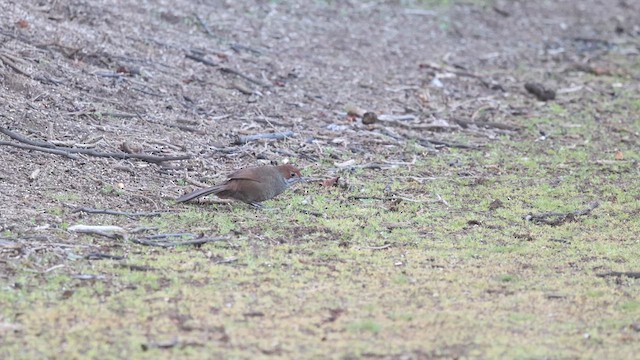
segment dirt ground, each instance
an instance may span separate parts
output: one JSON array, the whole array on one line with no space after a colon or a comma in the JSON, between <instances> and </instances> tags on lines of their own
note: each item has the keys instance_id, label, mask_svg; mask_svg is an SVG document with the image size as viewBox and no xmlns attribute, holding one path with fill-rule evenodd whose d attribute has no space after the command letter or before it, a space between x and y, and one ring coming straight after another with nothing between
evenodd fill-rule
<instances>
[{"instance_id":1,"label":"dirt ground","mask_svg":"<svg viewBox=\"0 0 640 360\"><path fill-rule=\"evenodd\" d=\"M73 210L83 207L129 212L182 211L172 199L205 183L214 183L233 169L257 164L293 162L308 176L328 178L353 164L385 170L380 164L415 164L416 155L406 148L419 145L422 156L436 158L450 151L474 152L506 140L533 141L529 120L550 106L525 90L524 83L539 83L557 92L558 102L574 110L593 106L589 94L607 95L612 89L609 80L595 80L585 85L585 76L621 76L636 84L628 91L637 91L637 78L617 66L639 61L640 2L625 0L501 1L162 1L43 1L0 1L0 142L0 240L33 239L20 245L27 251L79 239L51 234L90 220L91 215ZM11 282L14 275L8 264L15 256L8 241L0 255L3 281ZM291 132L285 139L241 142L242 135ZM378 114L375 124L363 124L360 115L367 110ZM416 178L439 176L430 168L417 168ZM454 349L442 357L457 357ZM29 143L38 149L18 148ZM534 129L544 138L544 127ZM606 108L598 113L607 118Z\"/></svg>"},{"instance_id":2,"label":"dirt ground","mask_svg":"<svg viewBox=\"0 0 640 360\"><path fill-rule=\"evenodd\" d=\"M488 118L497 123L524 125L535 110L535 99L526 94L522 84L531 80L558 89L573 87L577 72L562 72L578 63L597 64L598 56L639 32L632 16L639 4L621 1L564 1L535 4L526 1L478 4L456 3L440 11L427 9L429 3L349 2L301 4L233 1L214 3L159 1L152 4L120 1L36 2L3 2L1 126L35 140L57 142L63 146L92 147L101 152L121 152L125 144L133 151L162 156L189 155L191 160L151 164L139 161L81 156L78 160L2 146L1 230L25 231L35 226L59 226L62 219L46 210L61 205L55 194L76 193L73 205L136 211L165 209L160 200L173 198L186 190L176 182L186 176L205 181L229 170L265 161L282 162L296 157L300 166L313 166L328 143L337 150L336 159L346 152L367 159L379 154L403 161L396 143L416 138L467 139L472 145L494 140L500 129L477 130L460 127L457 121L475 122ZM412 124L433 125L417 135L404 134L402 127L390 135L381 127L372 129L338 115L352 105L381 114L413 115ZM238 135L291 130L296 135L286 140L233 145ZM128 196L109 197L100 192L120 186ZM253 79L255 83L223 70L229 68ZM431 83L437 75L444 87ZM192 54L214 66L191 59ZM484 106L488 111L478 116Z\"/></svg>"}]
</instances>

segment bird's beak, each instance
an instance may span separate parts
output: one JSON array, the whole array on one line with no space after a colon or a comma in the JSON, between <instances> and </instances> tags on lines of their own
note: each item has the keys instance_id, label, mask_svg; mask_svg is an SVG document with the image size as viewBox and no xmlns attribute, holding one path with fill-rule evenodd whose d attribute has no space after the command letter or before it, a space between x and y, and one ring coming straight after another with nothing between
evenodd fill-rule
<instances>
[{"instance_id":1,"label":"bird's beak","mask_svg":"<svg viewBox=\"0 0 640 360\"><path fill-rule=\"evenodd\" d=\"M305 178L299 177L293 177L295 178L290 178L286 180L287 186L290 186L295 184L299 182L304 182L305 180Z\"/></svg>"}]
</instances>

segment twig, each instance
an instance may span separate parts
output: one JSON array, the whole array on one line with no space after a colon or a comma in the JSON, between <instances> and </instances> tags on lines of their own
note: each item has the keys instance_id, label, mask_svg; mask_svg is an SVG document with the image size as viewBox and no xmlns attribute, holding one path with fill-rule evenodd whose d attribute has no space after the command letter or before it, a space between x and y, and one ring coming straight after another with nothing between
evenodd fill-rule
<instances>
[{"instance_id":1,"label":"twig","mask_svg":"<svg viewBox=\"0 0 640 360\"><path fill-rule=\"evenodd\" d=\"M295 136L295 133L292 131L284 131L286 132L267 133L257 134L245 136L240 136L235 140L234 144L239 145L263 139L275 139L277 140Z\"/></svg>"},{"instance_id":2,"label":"twig","mask_svg":"<svg viewBox=\"0 0 640 360\"><path fill-rule=\"evenodd\" d=\"M144 265L140 265L123 263L119 263L115 265L116 267L128 269L134 271L150 271L157 270L156 268Z\"/></svg>"},{"instance_id":3,"label":"twig","mask_svg":"<svg viewBox=\"0 0 640 360\"><path fill-rule=\"evenodd\" d=\"M195 14L195 16L198 21L208 35L212 37L216 37L210 29L208 25L202 18L199 14Z\"/></svg>"},{"instance_id":4,"label":"twig","mask_svg":"<svg viewBox=\"0 0 640 360\"><path fill-rule=\"evenodd\" d=\"M153 217L162 215L167 212L146 212L138 213L124 212L105 209L95 209L91 208L81 207L82 208L77 208L72 211L75 212L81 212L93 214L101 214L114 215L132 217Z\"/></svg>"},{"instance_id":5,"label":"twig","mask_svg":"<svg viewBox=\"0 0 640 360\"><path fill-rule=\"evenodd\" d=\"M128 232L124 228L117 226L101 226L79 225L70 226L67 230L74 232L91 234L95 234L111 238L124 238Z\"/></svg>"},{"instance_id":6,"label":"twig","mask_svg":"<svg viewBox=\"0 0 640 360\"><path fill-rule=\"evenodd\" d=\"M48 273L56 269L61 268L67 266L64 264L58 264L60 265L56 265L47 269L42 272L44 273Z\"/></svg>"},{"instance_id":7,"label":"twig","mask_svg":"<svg viewBox=\"0 0 640 360\"><path fill-rule=\"evenodd\" d=\"M78 155L70 153L70 151L66 150L61 150L41 147L32 145L22 144L12 142L0 141L0 146L4 145L7 146L12 146L18 148L37 151L54 154L63 156L67 157L71 159L79 159Z\"/></svg>"},{"instance_id":8,"label":"twig","mask_svg":"<svg viewBox=\"0 0 640 360\"><path fill-rule=\"evenodd\" d=\"M613 271L609 272L597 274L596 275L596 276L601 277L619 277L624 276L632 278L640 278L640 272L622 272Z\"/></svg>"},{"instance_id":9,"label":"twig","mask_svg":"<svg viewBox=\"0 0 640 360\"><path fill-rule=\"evenodd\" d=\"M553 212L536 214L529 214L523 217L528 221L532 221L538 224L545 224L555 226L562 224L567 221L575 220L575 217L589 214L593 210L599 206L599 203L594 202L584 209L566 213L557 213Z\"/></svg>"},{"instance_id":10,"label":"twig","mask_svg":"<svg viewBox=\"0 0 640 360\"><path fill-rule=\"evenodd\" d=\"M3 127L0 127L0 132L8 136L13 139L23 143L39 147L52 148L58 147L54 144L43 141L33 140L12 131Z\"/></svg>"},{"instance_id":11,"label":"twig","mask_svg":"<svg viewBox=\"0 0 640 360\"><path fill-rule=\"evenodd\" d=\"M186 53L184 56L192 60L197 61L209 66L216 67L219 71L232 74L242 78L250 82L261 86L267 88L271 88L271 85L247 75L242 73L237 70L227 67L222 66L217 63L213 62L193 53Z\"/></svg>"},{"instance_id":12,"label":"twig","mask_svg":"<svg viewBox=\"0 0 640 360\"><path fill-rule=\"evenodd\" d=\"M480 147L480 145L470 145L439 140L426 138L417 138L414 140L417 140L420 144L424 146L437 145L453 148L472 149L476 149Z\"/></svg>"},{"instance_id":13,"label":"twig","mask_svg":"<svg viewBox=\"0 0 640 360\"><path fill-rule=\"evenodd\" d=\"M72 275L72 278L80 280L103 280L107 278L103 275L89 274L75 274L77 275Z\"/></svg>"},{"instance_id":14,"label":"twig","mask_svg":"<svg viewBox=\"0 0 640 360\"><path fill-rule=\"evenodd\" d=\"M191 233L171 233L169 234L158 234L146 236L146 239L163 239L173 237L183 237L185 236L194 237L195 235Z\"/></svg>"},{"instance_id":15,"label":"twig","mask_svg":"<svg viewBox=\"0 0 640 360\"><path fill-rule=\"evenodd\" d=\"M324 213L323 215L322 213L310 210L304 210L303 208L302 213L303 213L314 216L319 217L324 217Z\"/></svg>"},{"instance_id":16,"label":"twig","mask_svg":"<svg viewBox=\"0 0 640 360\"><path fill-rule=\"evenodd\" d=\"M219 65L216 63L206 59L200 56L196 55L192 53L188 53L184 56L192 60L203 63L203 64L214 67L218 67Z\"/></svg>"},{"instance_id":17,"label":"twig","mask_svg":"<svg viewBox=\"0 0 640 360\"><path fill-rule=\"evenodd\" d=\"M158 227L150 226L141 226L139 227L134 228L128 231L130 232L128 233L132 234L150 231L157 230L158 230Z\"/></svg>"},{"instance_id":18,"label":"twig","mask_svg":"<svg viewBox=\"0 0 640 360\"><path fill-rule=\"evenodd\" d=\"M143 351L147 351L154 348L167 349L172 348L179 344L178 338L174 337L174 338L168 341L160 342L151 342L147 344L142 344L141 347Z\"/></svg>"},{"instance_id":19,"label":"twig","mask_svg":"<svg viewBox=\"0 0 640 360\"><path fill-rule=\"evenodd\" d=\"M447 201L443 198L442 198L440 194L436 194L437 197L440 202L442 202L445 206L450 207L450 206Z\"/></svg>"},{"instance_id":20,"label":"twig","mask_svg":"<svg viewBox=\"0 0 640 360\"><path fill-rule=\"evenodd\" d=\"M100 152L90 149L76 149L70 148L69 151L74 153L78 153L96 157L102 157L120 159L136 159L152 163L159 163L167 161L187 160L192 158L191 155L165 156L160 156L141 154L115 153L108 153Z\"/></svg>"},{"instance_id":21,"label":"twig","mask_svg":"<svg viewBox=\"0 0 640 360\"><path fill-rule=\"evenodd\" d=\"M472 125L483 128L495 128L500 130L517 131L522 129L520 126L501 123L488 121L486 122L480 122L470 121L459 119L454 119L455 122L463 128L467 128Z\"/></svg>"},{"instance_id":22,"label":"twig","mask_svg":"<svg viewBox=\"0 0 640 360\"><path fill-rule=\"evenodd\" d=\"M389 244L384 244L386 245L378 246L367 246L366 249L375 250L381 250L389 248L393 245Z\"/></svg>"},{"instance_id":23,"label":"twig","mask_svg":"<svg viewBox=\"0 0 640 360\"><path fill-rule=\"evenodd\" d=\"M239 53L243 50L246 51L250 52L256 55L262 55L262 51L259 50L248 46L236 43L232 44L230 44L230 48Z\"/></svg>"},{"instance_id":24,"label":"twig","mask_svg":"<svg viewBox=\"0 0 640 360\"><path fill-rule=\"evenodd\" d=\"M220 67L219 70L223 72L230 73L240 77L248 81L266 88L271 88L271 85L254 78L244 74L234 69L226 67Z\"/></svg>"},{"instance_id":25,"label":"twig","mask_svg":"<svg viewBox=\"0 0 640 360\"><path fill-rule=\"evenodd\" d=\"M131 241L137 244L149 246L156 246L165 248L190 245L193 246L198 246L210 242L225 241L229 239L228 237L224 236L225 237L204 238L189 240L172 242L164 241L154 241L142 239L131 239Z\"/></svg>"},{"instance_id":26,"label":"twig","mask_svg":"<svg viewBox=\"0 0 640 360\"><path fill-rule=\"evenodd\" d=\"M22 248L22 244L19 243L5 238L0 238L0 248L18 249Z\"/></svg>"},{"instance_id":27,"label":"twig","mask_svg":"<svg viewBox=\"0 0 640 360\"><path fill-rule=\"evenodd\" d=\"M23 75L33 79L33 75L23 70L13 61L17 60L7 53L4 53L0 52L0 62L4 63L10 67L15 71Z\"/></svg>"},{"instance_id":28,"label":"twig","mask_svg":"<svg viewBox=\"0 0 640 360\"><path fill-rule=\"evenodd\" d=\"M16 140L26 144L18 144L11 142L0 141L0 145L6 145L26 149L56 154L75 159L79 158L75 154L83 154L96 157L103 157L121 159L136 159L152 163L160 163L166 161L186 160L191 159L191 155L168 156L164 157L160 156L141 154L131 154L122 152L118 153L109 153L99 152L92 149L76 148L61 148L49 143L31 140L23 136L13 132L0 126L0 132Z\"/></svg>"},{"instance_id":29,"label":"twig","mask_svg":"<svg viewBox=\"0 0 640 360\"><path fill-rule=\"evenodd\" d=\"M232 263L237 261L237 258L235 257L229 257L222 260L216 262L216 264L225 264Z\"/></svg>"},{"instance_id":30,"label":"twig","mask_svg":"<svg viewBox=\"0 0 640 360\"><path fill-rule=\"evenodd\" d=\"M104 259L117 260L122 260L126 257L122 256L115 255L100 253L91 253L84 256L84 258L88 260L100 260Z\"/></svg>"}]
</instances>

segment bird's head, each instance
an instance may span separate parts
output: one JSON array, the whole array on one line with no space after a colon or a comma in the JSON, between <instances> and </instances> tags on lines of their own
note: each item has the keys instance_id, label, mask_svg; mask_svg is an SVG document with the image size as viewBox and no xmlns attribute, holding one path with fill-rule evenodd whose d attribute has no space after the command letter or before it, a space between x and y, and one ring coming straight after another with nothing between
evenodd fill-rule
<instances>
[{"instance_id":1,"label":"bird's head","mask_svg":"<svg viewBox=\"0 0 640 360\"><path fill-rule=\"evenodd\" d=\"M278 168L288 187L296 183L300 182L304 180L299 169L289 164L285 164L283 165L279 165Z\"/></svg>"}]
</instances>

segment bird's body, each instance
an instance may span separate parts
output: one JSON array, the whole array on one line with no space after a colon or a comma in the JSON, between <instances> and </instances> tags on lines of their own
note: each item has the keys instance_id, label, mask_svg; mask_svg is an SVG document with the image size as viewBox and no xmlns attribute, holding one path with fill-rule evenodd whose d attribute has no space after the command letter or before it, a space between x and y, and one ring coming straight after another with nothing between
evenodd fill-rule
<instances>
[{"instance_id":1,"label":"bird's body","mask_svg":"<svg viewBox=\"0 0 640 360\"><path fill-rule=\"evenodd\" d=\"M263 201L271 199L285 191L288 187L302 180L300 171L292 165L284 164L286 165L253 167L241 169L231 174L226 182L212 187L197 190L179 197L176 202L185 202L205 195L214 194L221 198L229 198L238 200L249 204L256 205Z\"/></svg>"}]
</instances>

